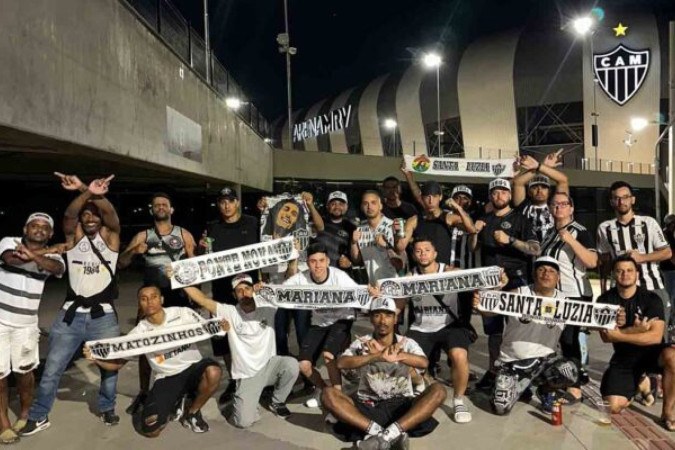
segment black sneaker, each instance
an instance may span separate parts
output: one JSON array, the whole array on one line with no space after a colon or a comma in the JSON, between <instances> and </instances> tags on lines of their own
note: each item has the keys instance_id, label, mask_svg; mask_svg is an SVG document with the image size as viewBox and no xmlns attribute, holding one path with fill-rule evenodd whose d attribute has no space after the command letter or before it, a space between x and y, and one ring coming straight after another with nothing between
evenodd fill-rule
<instances>
[{"instance_id":1,"label":"black sneaker","mask_svg":"<svg viewBox=\"0 0 675 450\"><path fill-rule=\"evenodd\" d=\"M29 419L24 427L19 434L21 436L29 436L33 435L50 427L50 423L48 417L46 417L42 420L36 421Z\"/></svg>"},{"instance_id":2,"label":"black sneaker","mask_svg":"<svg viewBox=\"0 0 675 450\"><path fill-rule=\"evenodd\" d=\"M224 404L229 402L233 400L234 394L236 390L236 381L231 379L225 391L221 395L218 400L219 405L220 404Z\"/></svg>"},{"instance_id":3,"label":"black sneaker","mask_svg":"<svg viewBox=\"0 0 675 450\"><path fill-rule=\"evenodd\" d=\"M393 443L391 448L393 449L391 450L409 450L409 437L407 433L403 432Z\"/></svg>"},{"instance_id":4,"label":"black sneaker","mask_svg":"<svg viewBox=\"0 0 675 450\"><path fill-rule=\"evenodd\" d=\"M147 392L139 392L130 405L126 409L125 411L127 414L134 415L140 411L144 404L147 397Z\"/></svg>"},{"instance_id":5,"label":"black sneaker","mask_svg":"<svg viewBox=\"0 0 675 450\"><path fill-rule=\"evenodd\" d=\"M291 415L290 411L287 407L285 403L270 403L269 408L271 412L280 417L287 417Z\"/></svg>"},{"instance_id":6,"label":"black sneaker","mask_svg":"<svg viewBox=\"0 0 675 450\"><path fill-rule=\"evenodd\" d=\"M180 420L183 416L186 410L187 397L186 396L182 396L178 401L175 406L175 409L173 414L170 419L170 420L175 422L176 421Z\"/></svg>"},{"instance_id":7,"label":"black sneaker","mask_svg":"<svg viewBox=\"0 0 675 450\"><path fill-rule=\"evenodd\" d=\"M99 416L105 425L110 426L118 425L120 420L120 417L115 414L114 410L110 410L102 413L101 412Z\"/></svg>"},{"instance_id":8,"label":"black sneaker","mask_svg":"<svg viewBox=\"0 0 675 450\"><path fill-rule=\"evenodd\" d=\"M495 374L491 371L487 371L480 380L476 383L475 388L484 391L489 391L494 387L496 378Z\"/></svg>"},{"instance_id":9,"label":"black sneaker","mask_svg":"<svg viewBox=\"0 0 675 450\"><path fill-rule=\"evenodd\" d=\"M192 413L186 412L180 420L180 423L185 427L196 433L204 433L209 431L209 427L208 423L204 420L201 414L201 411L196 411L198 412Z\"/></svg>"}]
</instances>

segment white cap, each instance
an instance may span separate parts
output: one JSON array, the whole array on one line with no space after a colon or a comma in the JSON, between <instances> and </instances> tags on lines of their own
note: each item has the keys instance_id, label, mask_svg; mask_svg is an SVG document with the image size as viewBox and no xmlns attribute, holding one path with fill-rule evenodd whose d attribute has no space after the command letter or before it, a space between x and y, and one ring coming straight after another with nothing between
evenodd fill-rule
<instances>
[{"instance_id":1,"label":"white cap","mask_svg":"<svg viewBox=\"0 0 675 450\"><path fill-rule=\"evenodd\" d=\"M28 218L25 224L26 226L30 223L35 220L41 220L47 222L50 226L52 229L54 226L54 222L51 216L45 213L39 212L33 212Z\"/></svg>"},{"instance_id":2,"label":"white cap","mask_svg":"<svg viewBox=\"0 0 675 450\"><path fill-rule=\"evenodd\" d=\"M370 307L370 312L379 311L387 311L391 312L396 313L397 311L396 305L394 301L391 297L375 297L372 301Z\"/></svg>"},{"instance_id":3,"label":"white cap","mask_svg":"<svg viewBox=\"0 0 675 450\"><path fill-rule=\"evenodd\" d=\"M232 281L232 289L234 290L239 284L243 283L247 283L253 286L253 281L251 277L247 274L239 274L234 277Z\"/></svg>"},{"instance_id":4,"label":"white cap","mask_svg":"<svg viewBox=\"0 0 675 450\"><path fill-rule=\"evenodd\" d=\"M328 198L327 203L331 202L333 200L340 200L347 204L348 202L348 198L346 194L344 192L340 191L334 191L329 194Z\"/></svg>"},{"instance_id":5,"label":"white cap","mask_svg":"<svg viewBox=\"0 0 675 450\"><path fill-rule=\"evenodd\" d=\"M554 267L559 273L560 269L558 260L550 256L540 256L534 261L533 268L536 269L540 266L543 265L548 265Z\"/></svg>"},{"instance_id":6,"label":"white cap","mask_svg":"<svg viewBox=\"0 0 675 450\"><path fill-rule=\"evenodd\" d=\"M473 198L472 190L467 186L463 185L458 185L453 188L453 189L450 196L452 198L457 194L462 193L467 195L472 198Z\"/></svg>"},{"instance_id":7,"label":"white cap","mask_svg":"<svg viewBox=\"0 0 675 450\"><path fill-rule=\"evenodd\" d=\"M492 190L497 188L504 189L510 191L511 191L511 186L509 181L505 179L501 178L499 178L492 180L489 184L489 191L493 191Z\"/></svg>"},{"instance_id":8,"label":"white cap","mask_svg":"<svg viewBox=\"0 0 675 450\"><path fill-rule=\"evenodd\" d=\"M538 175L531 179L528 183L528 188L538 185L544 185L548 187L550 187L550 179L546 176L542 175Z\"/></svg>"}]
</instances>

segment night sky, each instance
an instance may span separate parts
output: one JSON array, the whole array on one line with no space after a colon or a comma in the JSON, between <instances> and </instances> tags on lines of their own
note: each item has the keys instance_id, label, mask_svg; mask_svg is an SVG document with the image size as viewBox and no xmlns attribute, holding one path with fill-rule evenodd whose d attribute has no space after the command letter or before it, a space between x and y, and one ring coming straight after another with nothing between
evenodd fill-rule
<instances>
[{"instance_id":1,"label":"night sky","mask_svg":"<svg viewBox=\"0 0 675 450\"><path fill-rule=\"evenodd\" d=\"M293 109L308 107L317 101L336 94L347 88L365 83L382 74L404 69L424 51L464 45L482 34L497 32L522 25L534 18L543 26L562 26L565 22L596 5L606 7L627 4L642 8L672 9L675 0L608 0L602 1L578 0L288 0L291 43L299 51L292 59L293 94ZM218 58L242 87L250 99L270 121L286 113L285 57L277 49L276 36L283 31L283 0L209 0L211 45ZM203 33L202 0L172 0L199 33Z\"/></svg>"}]
</instances>

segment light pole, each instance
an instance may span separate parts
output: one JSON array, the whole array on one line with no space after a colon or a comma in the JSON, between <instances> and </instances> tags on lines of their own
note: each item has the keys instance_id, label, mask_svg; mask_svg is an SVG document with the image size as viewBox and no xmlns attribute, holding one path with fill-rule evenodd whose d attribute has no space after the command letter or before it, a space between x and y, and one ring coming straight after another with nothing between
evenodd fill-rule
<instances>
[{"instance_id":1,"label":"light pole","mask_svg":"<svg viewBox=\"0 0 675 450\"><path fill-rule=\"evenodd\" d=\"M393 140L393 155L391 156L398 156L396 141L396 137L397 131L396 132L397 124L396 120L395 120L391 118L386 118L383 123L384 127L392 132Z\"/></svg>"},{"instance_id":2,"label":"light pole","mask_svg":"<svg viewBox=\"0 0 675 450\"><path fill-rule=\"evenodd\" d=\"M442 63L442 58L438 54L434 53L428 53L424 55L423 60L424 65L428 68L436 68L436 83L437 105L437 131L433 134L436 134L438 138L438 148L439 156L441 156L441 137L443 134L441 127L440 104L440 67Z\"/></svg>"},{"instance_id":3,"label":"light pole","mask_svg":"<svg viewBox=\"0 0 675 450\"><path fill-rule=\"evenodd\" d=\"M292 117L292 99L291 76L291 56L297 54L297 48L290 46L290 40L288 14L288 0L284 0L284 16L285 32L278 34L276 40L279 45L278 51L286 55L287 94L288 124L289 145L291 150L293 147L293 137L292 132L293 128Z\"/></svg>"},{"instance_id":4,"label":"light pole","mask_svg":"<svg viewBox=\"0 0 675 450\"><path fill-rule=\"evenodd\" d=\"M210 45L209 27L208 8L208 0L203 0L204 18L204 37L205 43L206 79L208 84L211 84L211 63L210 52L211 54Z\"/></svg>"},{"instance_id":5,"label":"light pole","mask_svg":"<svg viewBox=\"0 0 675 450\"><path fill-rule=\"evenodd\" d=\"M591 115L593 118L593 123L591 129L591 135L592 145L594 148L595 170L598 171L598 118L599 114L597 112L597 80L593 66L594 50L593 39L595 31L595 20L590 16L585 16L573 20L571 24L574 31L578 36L582 37L589 36L589 41L591 60L590 67L593 78L593 89L592 93L593 97L593 106Z\"/></svg>"}]
</instances>

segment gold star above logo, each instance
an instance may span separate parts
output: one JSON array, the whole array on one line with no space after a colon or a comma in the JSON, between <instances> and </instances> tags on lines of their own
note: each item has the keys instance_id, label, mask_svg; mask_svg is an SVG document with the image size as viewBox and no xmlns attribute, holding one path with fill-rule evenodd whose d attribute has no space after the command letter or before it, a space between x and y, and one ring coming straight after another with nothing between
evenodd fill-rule
<instances>
[{"instance_id":1,"label":"gold star above logo","mask_svg":"<svg viewBox=\"0 0 675 450\"><path fill-rule=\"evenodd\" d=\"M614 28L613 29L615 33L615 37L624 36L626 36L626 34L628 27L623 25L624 24L620 23Z\"/></svg>"}]
</instances>

